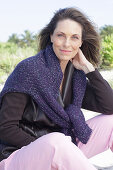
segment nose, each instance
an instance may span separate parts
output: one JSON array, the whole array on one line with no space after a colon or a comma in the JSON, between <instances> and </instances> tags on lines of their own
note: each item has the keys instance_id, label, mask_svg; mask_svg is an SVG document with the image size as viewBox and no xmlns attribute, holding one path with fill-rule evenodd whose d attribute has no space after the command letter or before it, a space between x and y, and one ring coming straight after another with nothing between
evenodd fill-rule
<instances>
[{"instance_id":1,"label":"nose","mask_svg":"<svg viewBox=\"0 0 113 170\"><path fill-rule=\"evenodd\" d=\"M64 47L69 47L70 45L70 40L68 38L64 40Z\"/></svg>"}]
</instances>

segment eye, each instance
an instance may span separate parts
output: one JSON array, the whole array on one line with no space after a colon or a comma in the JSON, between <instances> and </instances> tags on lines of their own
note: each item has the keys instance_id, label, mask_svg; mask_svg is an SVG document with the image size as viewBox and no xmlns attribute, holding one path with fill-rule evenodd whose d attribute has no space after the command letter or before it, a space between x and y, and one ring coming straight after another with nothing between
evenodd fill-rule
<instances>
[{"instance_id":1,"label":"eye","mask_svg":"<svg viewBox=\"0 0 113 170\"><path fill-rule=\"evenodd\" d=\"M60 37L64 36L61 34L56 35L59 37Z\"/></svg>"},{"instance_id":2,"label":"eye","mask_svg":"<svg viewBox=\"0 0 113 170\"><path fill-rule=\"evenodd\" d=\"M80 39L76 36L73 36L72 39Z\"/></svg>"}]
</instances>

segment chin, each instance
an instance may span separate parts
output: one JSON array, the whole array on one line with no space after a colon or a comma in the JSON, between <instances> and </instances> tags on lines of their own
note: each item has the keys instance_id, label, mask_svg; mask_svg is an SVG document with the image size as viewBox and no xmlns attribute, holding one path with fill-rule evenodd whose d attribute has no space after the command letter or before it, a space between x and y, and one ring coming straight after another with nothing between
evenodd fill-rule
<instances>
[{"instance_id":1,"label":"chin","mask_svg":"<svg viewBox=\"0 0 113 170\"><path fill-rule=\"evenodd\" d=\"M75 57L71 57L63 56L58 59L63 60L67 61L66 60L68 61L72 59L73 58Z\"/></svg>"}]
</instances>

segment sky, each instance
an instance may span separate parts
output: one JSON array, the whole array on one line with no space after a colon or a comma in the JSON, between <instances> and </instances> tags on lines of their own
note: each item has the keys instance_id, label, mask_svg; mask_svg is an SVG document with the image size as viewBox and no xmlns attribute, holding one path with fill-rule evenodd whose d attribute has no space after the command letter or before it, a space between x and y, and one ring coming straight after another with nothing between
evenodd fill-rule
<instances>
[{"instance_id":1,"label":"sky","mask_svg":"<svg viewBox=\"0 0 113 170\"><path fill-rule=\"evenodd\" d=\"M97 26L99 28L105 25L113 25L113 0L0 0L0 42L4 42L8 40L9 36L10 36L14 33L18 34L16 35L23 34L25 30L29 30L33 33L38 33L50 20L53 16L54 12L58 10L60 8L71 7L75 7L77 8L86 14Z\"/></svg>"}]
</instances>

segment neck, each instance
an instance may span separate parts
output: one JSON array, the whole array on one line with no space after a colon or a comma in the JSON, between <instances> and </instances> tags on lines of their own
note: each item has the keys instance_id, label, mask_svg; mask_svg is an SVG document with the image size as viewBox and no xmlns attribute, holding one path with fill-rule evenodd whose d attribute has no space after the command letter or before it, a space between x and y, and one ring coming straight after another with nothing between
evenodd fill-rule
<instances>
[{"instance_id":1,"label":"neck","mask_svg":"<svg viewBox=\"0 0 113 170\"><path fill-rule=\"evenodd\" d=\"M68 62L68 60L61 60L60 63L61 69L63 74L64 74L66 66L67 66Z\"/></svg>"}]
</instances>

